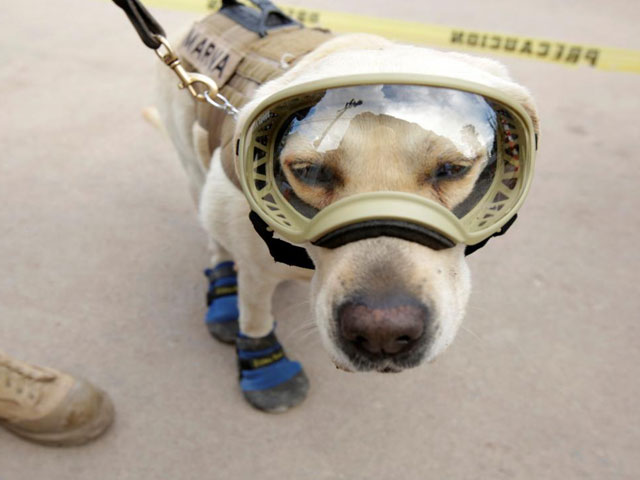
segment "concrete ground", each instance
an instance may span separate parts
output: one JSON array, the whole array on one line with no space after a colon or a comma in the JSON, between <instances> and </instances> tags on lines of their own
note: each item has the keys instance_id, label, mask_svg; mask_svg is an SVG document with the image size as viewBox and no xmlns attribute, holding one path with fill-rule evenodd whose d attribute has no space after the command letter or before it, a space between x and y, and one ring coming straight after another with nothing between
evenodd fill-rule
<instances>
[{"instance_id":1,"label":"concrete ground","mask_svg":"<svg viewBox=\"0 0 640 480\"><path fill-rule=\"evenodd\" d=\"M140 111L152 103L150 72L156 57L141 45L120 10L105 1L58 0L54 2L2 2L0 14L0 347L16 356L84 375L109 391L118 407L117 424L100 440L83 448L53 449L32 445L0 430L0 480L66 479L253 479L640 479L640 340L638 271L640 267L639 165L637 152L640 76L505 58L515 77L532 89L539 104L543 128L535 186L513 230L470 259L475 285L465 325L451 349L434 364L397 375L347 374L335 370L315 335L307 336L295 325L309 316L304 287L288 284L278 291L275 306L281 337L291 356L303 362L313 385L304 405L282 416L264 415L245 405L238 390L233 349L211 341L203 325L205 281L200 272L207 263L206 243L172 146L143 121ZM640 49L640 4L629 0L597 1L390 2L382 0L298 0L301 5L593 44ZM169 32L191 21L194 13L153 10Z\"/></svg>"}]
</instances>

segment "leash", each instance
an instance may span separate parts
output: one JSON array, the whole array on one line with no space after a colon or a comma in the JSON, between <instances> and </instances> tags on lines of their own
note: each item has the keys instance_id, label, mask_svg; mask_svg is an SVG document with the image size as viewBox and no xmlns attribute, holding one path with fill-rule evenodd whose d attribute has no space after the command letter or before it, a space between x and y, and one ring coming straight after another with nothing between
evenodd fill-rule
<instances>
[{"instance_id":1,"label":"leash","mask_svg":"<svg viewBox=\"0 0 640 480\"><path fill-rule=\"evenodd\" d=\"M161 26L139 0L113 0L114 3L124 11L144 44L153 50L165 65L172 69L180 81L178 86L181 90L186 88L194 99L212 106L223 111L227 114L236 117L239 110L225 97L219 93L219 89L214 80L207 76L199 73L188 72L183 65L168 41L164 30Z\"/></svg>"}]
</instances>

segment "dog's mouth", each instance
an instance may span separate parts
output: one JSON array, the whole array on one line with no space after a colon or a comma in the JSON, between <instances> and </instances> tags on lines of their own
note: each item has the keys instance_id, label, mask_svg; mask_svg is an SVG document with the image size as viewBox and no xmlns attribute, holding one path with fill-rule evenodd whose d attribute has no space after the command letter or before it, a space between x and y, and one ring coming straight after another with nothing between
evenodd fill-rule
<instances>
[{"instance_id":1,"label":"dog's mouth","mask_svg":"<svg viewBox=\"0 0 640 480\"><path fill-rule=\"evenodd\" d=\"M388 365L388 366L381 368L380 367L377 371L381 373L399 373L404 369L399 368L396 366L392 365Z\"/></svg>"},{"instance_id":2,"label":"dog's mouth","mask_svg":"<svg viewBox=\"0 0 640 480\"><path fill-rule=\"evenodd\" d=\"M364 366L361 364L357 366L348 366L338 362L334 361L335 368L345 372L352 373L359 372L374 371L380 373L399 373L406 369L390 362L386 362L375 366L374 365Z\"/></svg>"},{"instance_id":3,"label":"dog's mouth","mask_svg":"<svg viewBox=\"0 0 640 480\"><path fill-rule=\"evenodd\" d=\"M367 368L363 369L361 368L356 368L349 366L347 366L341 363L334 361L336 369L349 373L354 373L360 371L375 371L381 373L399 373L403 371L403 368L397 366L392 364L386 364L380 365L375 368Z\"/></svg>"},{"instance_id":4,"label":"dog's mouth","mask_svg":"<svg viewBox=\"0 0 640 480\"><path fill-rule=\"evenodd\" d=\"M421 349L421 352L414 352L410 355L402 356L391 356L383 354L379 355L364 355L352 351L348 348L344 348L340 349L346 354L346 360L342 360L332 359L336 369L351 373L358 372L399 373L407 369L415 367L419 365L425 357L427 348Z\"/></svg>"}]
</instances>

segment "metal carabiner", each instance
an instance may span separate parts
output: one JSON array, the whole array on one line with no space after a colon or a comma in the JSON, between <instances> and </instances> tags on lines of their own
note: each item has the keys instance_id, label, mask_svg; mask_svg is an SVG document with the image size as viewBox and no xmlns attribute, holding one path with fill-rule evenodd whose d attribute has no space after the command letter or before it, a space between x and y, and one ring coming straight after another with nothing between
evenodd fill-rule
<instances>
[{"instance_id":1,"label":"metal carabiner","mask_svg":"<svg viewBox=\"0 0 640 480\"><path fill-rule=\"evenodd\" d=\"M173 50L165 37L157 34L155 37L162 46L154 51L160 59L169 67L173 70L180 80L179 88L183 89L186 88L194 98L202 102L208 103L204 93L214 96L218 95L218 87L214 80L207 76L197 73L188 72L182 65L180 60ZM205 88L202 94L193 86L199 83L203 84ZM161 47L164 47L165 52L161 52Z\"/></svg>"}]
</instances>

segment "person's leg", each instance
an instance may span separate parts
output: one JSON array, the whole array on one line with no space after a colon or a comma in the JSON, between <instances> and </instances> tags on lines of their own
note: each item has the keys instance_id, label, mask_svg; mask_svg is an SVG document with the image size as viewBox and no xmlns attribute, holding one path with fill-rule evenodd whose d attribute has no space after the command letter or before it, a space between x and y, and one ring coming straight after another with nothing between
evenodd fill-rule
<instances>
[{"instance_id":1,"label":"person's leg","mask_svg":"<svg viewBox=\"0 0 640 480\"><path fill-rule=\"evenodd\" d=\"M114 414L113 405L107 394L84 380L75 378L68 374L49 368L30 365L12 358L0 351L0 426L24 438L41 444L63 446L83 444L101 435L113 421Z\"/></svg>"}]
</instances>

